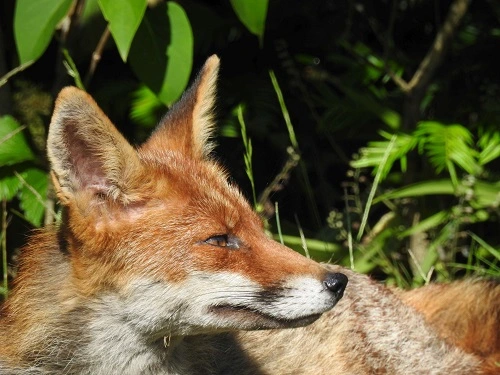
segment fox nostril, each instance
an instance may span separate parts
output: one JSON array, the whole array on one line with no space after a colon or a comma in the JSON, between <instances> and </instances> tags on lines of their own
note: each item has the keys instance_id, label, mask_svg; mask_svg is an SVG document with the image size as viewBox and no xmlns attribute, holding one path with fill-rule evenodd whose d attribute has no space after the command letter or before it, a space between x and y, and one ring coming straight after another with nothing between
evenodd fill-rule
<instances>
[{"instance_id":1,"label":"fox nostril","mask_svg":"<svg viewBox=\"0 0 500 375\"><path fill-rule=\"evenodd\" d=\"M348 278L344 274L338 273L328 273L323 283L326 289L334 293L336 298L342 298L343 294L348 282Z\"/></svg>"}]
</instances>

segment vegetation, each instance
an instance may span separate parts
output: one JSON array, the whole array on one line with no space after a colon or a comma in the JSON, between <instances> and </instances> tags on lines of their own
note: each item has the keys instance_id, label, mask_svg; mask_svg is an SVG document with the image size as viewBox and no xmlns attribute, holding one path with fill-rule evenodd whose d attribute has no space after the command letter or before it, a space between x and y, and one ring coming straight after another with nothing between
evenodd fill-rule
<instances>
[{"instance_id":1,"label":"vegetation","mask_svg":"<svg viewBox=\"0 0 500 375\"><path fill-rule=\"evenodd\" d=\"M299 2L280 0L180 1L144 0L19 0L0 4L0 198L2 202L2 271L0 293L6 297L15 268L16 256L30 230L57 219L58 209L50 182L45 154L45 140L54 98L63 86L72 84L88 90L128 139L141 143L164 112L179 97L206 57L216 52L222 59L218 112L220 127L218 155L264 218L271 233L286 244L319 260L337 262L401 286L419 285L428 281L450 279L472 274L500 276L500 169L500 53L500 4L493 0L411 1L352 1L318 0Z\"/></svg>"}]
</instances>

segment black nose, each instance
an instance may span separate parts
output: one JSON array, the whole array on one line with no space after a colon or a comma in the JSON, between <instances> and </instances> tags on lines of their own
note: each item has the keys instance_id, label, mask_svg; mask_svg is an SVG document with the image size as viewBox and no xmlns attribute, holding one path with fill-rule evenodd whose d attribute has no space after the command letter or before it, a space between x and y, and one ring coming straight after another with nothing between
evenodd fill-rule
<instances>
[{"instance_id":1,"label":"black nose","mask_svg":"<svg viewBox=\"0 0 500 375\"><path fill-rule=\"evenodd\" d=\"M338 273L328 273L323 283L326 289L334 293L336 298L338 299L342 298L343 294L348 282L348 278L344 274Z\"/></svg>"}]
</instances>

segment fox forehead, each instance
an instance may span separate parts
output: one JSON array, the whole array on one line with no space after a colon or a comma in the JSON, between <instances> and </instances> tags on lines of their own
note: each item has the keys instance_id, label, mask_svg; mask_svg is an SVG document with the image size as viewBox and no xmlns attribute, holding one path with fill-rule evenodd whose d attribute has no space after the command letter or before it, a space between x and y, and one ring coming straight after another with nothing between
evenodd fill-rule
<instances>
[{"instance_id":1,"label":"fox forehead","mask_svg":"<svg viewBox=\"0 0 500 375\"><path fill-rule=\"evenodd\" d=\"M191 223L199 225L199 219L205 217L221 227L221 231L226 230L230 231L237 228L242 220L251 221L259 227L262 227L262 222L251 208L238 187L230 183L227 172L218 164L210 160L193 160L175 151L163 150L152 155L148 153L139 153L144 163L147 176L154 181L152 195L171 207L175 207L177 211L172 212L172 216L182 213L196 215L196 223Z\"/></svg>"}]
</instances>

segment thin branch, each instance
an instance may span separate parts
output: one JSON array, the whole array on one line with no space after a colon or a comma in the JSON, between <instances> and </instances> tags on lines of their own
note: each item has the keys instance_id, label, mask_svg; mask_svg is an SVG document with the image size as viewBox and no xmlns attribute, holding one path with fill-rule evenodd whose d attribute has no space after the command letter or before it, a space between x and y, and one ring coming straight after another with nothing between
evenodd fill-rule
<instances>
[{"instance_id":1,"label":"thin branch","mask_svg":"<svg viewBox=\"0 0 500 375\"><path fill-rule=\"evenodd\" d=\"M64 48L62 51L64 58L64 59L63 63L67 71L68 75L70 75L74 80L77 87L85 91L85 87L82 81L79 73L75 63L74 62L67 49Z\"/></svg>"},{"instance_id":2,"label":"thin branch","mask_svg":"<svg viewBox=\"0 0 500 375\"><path fill-rule=\"evenodd\" d=\"M84 85L87 88L95 72L97 66L101 59L104 48L110 36L110 30L107 25L92 55L92 57L89 68L85 78Z\"/></svg>"},{"instance_id":3,"label":"thin branch","mask_svg":"<svg viewBox=\"0 0 500 375\"><path fill-rule=\"evenodd\" d=\"M2 138L0 140L0 145L7 141L13 137L17 134L23 131L26 127L24 124L23 126L21 126L11 132L7 134Z\"/></svg>"},{"instance_id":4,"label":"thin branch","mask_svg":"<svg viewBox=\"0 0 500 375\"><path fill-rule=\"evenodd\" d=\"M281 171L277 174L273 180L266 188L260 196L257 206L265 208L269 206L269 202L271 194L278 191L282 190L285 183L289 180L291 171L297 166L300 160L300 156L293 147L288 147L287 150L288 154L288 158L286 162ZM272 214L268 215L272 217Z\"/></svg>"},{"instance_id":5,"label":"thin branch","mask_svg":"<svg viewBox=\"0 0 500 375\"><path fill-rule=\"evenodd\" d=\"M75 34L78 30L82 14L87 0L76 0L73 4L68 14L64 19L61 26L61 31L59 41L59 47L60 51L57 57L55 68L55 79L53 83L52 92L55 97L62 87L67 85L67 70L64 64L64 56L62 51L66 49L71 52L75 42Z\"/></svg>"},{"instance_id":6,"label":"thin branch","mask_svg":"<svg viewBox=\"0 0 500 375\"><path fill-rule=\"evenodd\" d=\"M34 63L34 59L29 61L13 69L5 74L4 76L0 77L0 87L1 87L6 84L11 77L21 72L30 66Z\"/></svg>"},{"instance_id":7,"label":"thin branch","mask_svg":"<svg viewBox=\"0 0 500 375\"><path fill-rule=\"evenodd\" d=\"M460 23L467 11L470 1L471 0L455 0L451 6L449 12L443 25L436 36L433 44L425 57L421 62L419 67L408 84L408 87L406 91L410 93L422 89L427 86L434 73L441 63L448 48L451 43Z\"/></svg>"},{"instance_id":8,"label":"thin branch","mask_svg":"<svg viewBox=\"0 0 500 375\"><path fill-rule=\"evenodd\" d=\"M7 244L6 240L8 223L7 216L7 203L6 199L2 199L2 221L1 238L2 260L2 265L3 273L2 271L3 283L3 290L4 298L7 299L8 295L8 275L7 252Z\"/></svg>"}]
</instances>

